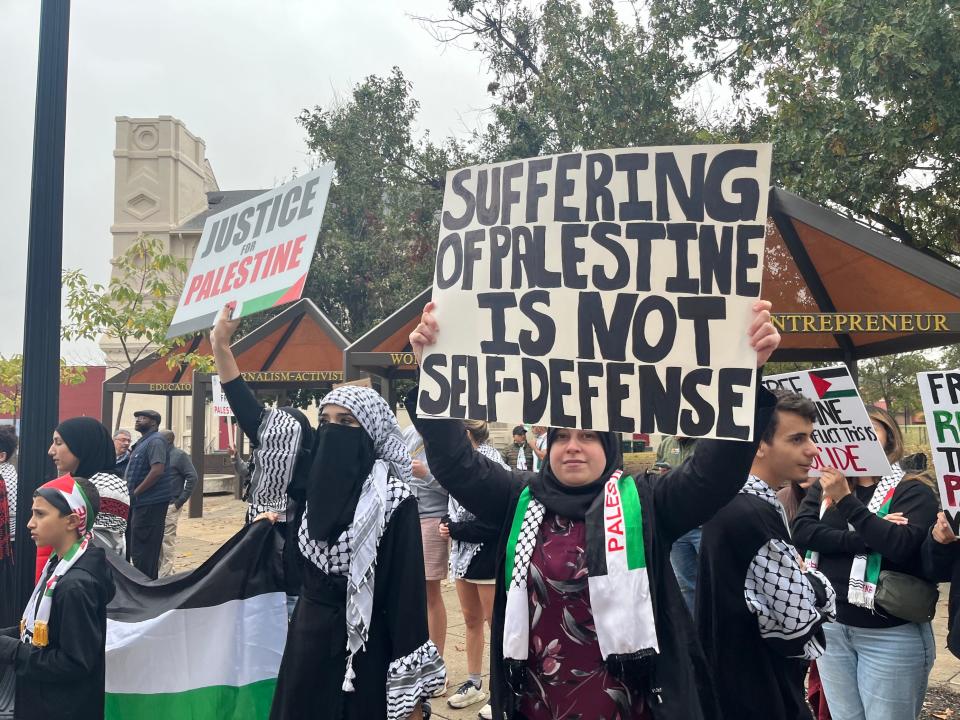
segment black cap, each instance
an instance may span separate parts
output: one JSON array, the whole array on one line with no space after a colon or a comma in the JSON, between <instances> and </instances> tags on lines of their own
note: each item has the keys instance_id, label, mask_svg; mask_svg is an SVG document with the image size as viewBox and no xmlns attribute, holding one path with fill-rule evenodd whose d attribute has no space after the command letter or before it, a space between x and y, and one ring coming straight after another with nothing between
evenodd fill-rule
<instances>
[{"instance_id":1,"label":"black cap","mask_svg":"<svg viewBox=\"0 0 960 720\"><path fill-rule=\"evenodd\" d=\"M133 413L135 417L142 416L150 418L155 421L159 425L161 422L161 417L160 413L154 410L138 410Z\"/></svg>"},{"instance_id":2,"label":"black cap","mask_svg":"<svg viewBox=\"0 0 960 720\"><path fill-rule=\"evenodd\" d=\"M514 427L512 433L514 435L526 435L526 430L524 426L520 425Z\"/></svg>"}]
</instances>

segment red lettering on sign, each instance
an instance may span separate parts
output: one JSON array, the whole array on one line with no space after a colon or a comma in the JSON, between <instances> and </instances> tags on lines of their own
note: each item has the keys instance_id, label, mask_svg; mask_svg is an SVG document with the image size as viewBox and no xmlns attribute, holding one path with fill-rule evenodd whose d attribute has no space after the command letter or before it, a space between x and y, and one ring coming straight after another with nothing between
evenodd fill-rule
<instances>
[{"instance_id":1,"label":"red lettering on sign","mask_svg":"<svg viewBox=\"0 0 960 720\"><path fill-rule=\"evenodd\" d=\"M625 546L621 543L615 538L610 538L607 542L607 546L608 552L617 552L625 550Z\"/></svg>"},{"instance_id":2,"label":"red lettering on sign","mask_svg":"<svg viewBox=\"0 0 960 720\"><path fill-rule=\"evenodd\" d=\"M958 502L957 494L960 493L960 476L947 474L948 475L944 475L944 485L947 495L947 506L952 507L956 507L960 502Z\"/></svg>"},{"instance_id":3,"label":"red lettering on sign","mask_svg":"<svg viewBox=\"0 0 960 720\"><path fill-rule=\"evenodd\" d=\"M815 470L824 467L833 467L841 471L848 470L854 470L862 472L866 472L866 468L861 465L860 459L857 453L858 446L854 444L851 444L840 447L818 447L819 452L818 457L814 459L812 466Z\"/></svg>"},{"instance_id":4,"label":"red lettering on sign","mask_svg":"<svg viewBox=\"0 0 960 720\"><path fill-rule=\"evenodd\" d=\"M190 284L187 295L185 299L184 305L189 305L193 296L200 288L203 281L203 275L198 274L191 278Z\"/></svg>"}]
</instances>

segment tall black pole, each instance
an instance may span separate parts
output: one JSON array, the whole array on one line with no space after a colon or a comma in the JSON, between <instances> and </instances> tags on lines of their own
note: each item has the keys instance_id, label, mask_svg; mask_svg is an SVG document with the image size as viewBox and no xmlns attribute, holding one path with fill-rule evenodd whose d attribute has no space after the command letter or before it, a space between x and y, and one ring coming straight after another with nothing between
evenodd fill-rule
<instances>
[{"instance_id":1,"label":"tall black pole","mask_svg":"<svg viewBox=\"0 0 960 720\"><path fill-rule=\"evenodd\" d=\"M69 24L70 0L43 0L41 12L32 178L24 327L23 370L16 546L17 605L22 608L35 583L35 547L26 528L31 512L33 490L53 476L54 468L46 453L52 432L58 421L59 396L60 328L64 169Z\"/></svg>"}]
</instances>

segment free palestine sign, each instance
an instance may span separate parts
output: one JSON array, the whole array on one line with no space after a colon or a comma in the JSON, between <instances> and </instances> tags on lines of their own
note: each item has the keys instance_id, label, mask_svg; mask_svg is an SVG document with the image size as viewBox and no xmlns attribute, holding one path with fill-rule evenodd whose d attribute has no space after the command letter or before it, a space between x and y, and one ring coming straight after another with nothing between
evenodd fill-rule
<instances>
[{"instance_id":1,"label":"free palestine sign","mask_svg":"<svg viewBox=\"0 0 960 720\"><path fill-rule=\"evenodd\" d=\"M298 300L301 296L319 232L334 168L331 162L308 174L207 218L196 253L168 333L168 338L211 327L220 309L228 302L235 303L233 318L239 318L270 308Z\"/></svg>"},{"instance_id":2,"label":"free palestine sign","mask_svg":"<svg viewBox=\"0 0 960 720\"><path fill-rule=\"evenodd\" d=\"M763 377L763 384L771 390L783 390L798 393L813 401L817 414L811 438L817 447L818 455L811 466L810 475L819 476L824 467L834 467L849 477L860 476L884 476L892 471L883 448L878 441L877 436L855 383L846 365L828 367Z\"/></svg>"}]
</instances>

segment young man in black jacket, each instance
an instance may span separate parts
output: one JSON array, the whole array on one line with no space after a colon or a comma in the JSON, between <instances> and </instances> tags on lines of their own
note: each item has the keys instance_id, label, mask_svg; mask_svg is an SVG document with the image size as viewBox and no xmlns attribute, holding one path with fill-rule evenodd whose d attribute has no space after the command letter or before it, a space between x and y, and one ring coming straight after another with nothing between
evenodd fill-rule
<instances>
[{"instance_id":1,"label":"young man in black jacket","mask_svg":"<svg viewBox=\"0 0 960 720\"><path fill-rule=\"evenodd\" d=\"M794 393L778 394L776 409L762 437L748 478L739 494L702 527L695 621L716 686L723 717L740 720L809 720L811 713L805 701L803 680L809 661L821 656L824 646L823 623L835 619L837 597L824 575L807 569L791 541L785 513L776 496L777 489L805 478L818 451L811 438L816 411L812 401Z\"/></svg>"},{"instance_id":2,"label":"young man in black jacket","mask_svg":"<svg viewBox=\"0 0 960 720\"><path fill-rule=\"evenodd\" d=\"M16 673L16 696L14 716L15 720L93 720L104 716L106 607L116 591L103 549L91 545L89 531L99 509L99 496L95 487L88 480L65 475L42 486L35 492L31 519L27 526L37 544L50 546L54 550L24 612L20 626L0 630L0 666L12 665Z\"/></svg>"}]
</instances>

